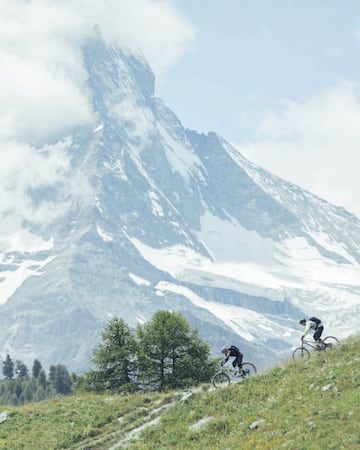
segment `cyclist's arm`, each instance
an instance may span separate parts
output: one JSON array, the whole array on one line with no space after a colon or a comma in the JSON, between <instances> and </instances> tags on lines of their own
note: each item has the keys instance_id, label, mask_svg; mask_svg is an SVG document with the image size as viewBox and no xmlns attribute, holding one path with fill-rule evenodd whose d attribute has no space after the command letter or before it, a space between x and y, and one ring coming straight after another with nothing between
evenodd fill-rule
<instances>
[{"instance_id":1,"label":"cyclist's arm","mask_svg":"<svg viewBox=\"0 0 360 450\"><path fill-rule=\"evenodd\" d=\"M305 328L304 332L302 336L303 339L308 333L309 332L311 327L311 323L309 322L307 322Z\"/></svg>"},{"instance_id":2,"label":"cyclist's arm","mask_svg":"<svg viewBox=\"0 0 360 450\"><path fill-rule=\"evenodd\" d=\"M222 366L229 360L229 356L226 356L221 362L221 366Z\"/></svg>"}]
</instances>

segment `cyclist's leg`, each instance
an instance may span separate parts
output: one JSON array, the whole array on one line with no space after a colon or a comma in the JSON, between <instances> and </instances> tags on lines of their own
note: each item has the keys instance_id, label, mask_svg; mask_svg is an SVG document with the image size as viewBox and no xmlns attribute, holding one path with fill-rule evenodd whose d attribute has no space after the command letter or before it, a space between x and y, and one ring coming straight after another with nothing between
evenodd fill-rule
<instances>
[{"instance_id":1,"label":"cyclist's leg","mask_svg":"<svg viewBox=\"0 0 360 450\"><path fill-rule=\"evenodd\" d=\"M314 340L315 340L318 347L320 347L322 342L321 339L320 340L323 331L323 327L322 325L318 327L313 336Z\"/></svg>"},{"instance_id":2,"label":"cyclist's leg","mask_svg":"<svg viewBox=\"0 0 360 450\"><path fill-rule=\"evenodd\" d=\"M240 351L239 354L238 354L236 359L236 363L239 369L239 372L242 368L243 355Z\"/></svg>"}]
</instances>

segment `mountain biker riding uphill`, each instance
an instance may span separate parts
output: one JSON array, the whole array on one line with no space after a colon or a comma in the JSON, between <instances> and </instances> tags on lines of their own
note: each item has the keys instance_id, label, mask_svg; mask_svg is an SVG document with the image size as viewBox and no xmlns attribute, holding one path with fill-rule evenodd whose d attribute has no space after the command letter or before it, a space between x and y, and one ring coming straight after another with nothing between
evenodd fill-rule
<instances>
[{"instance_id":1,"label":"mountain biker riding uphill","mask_svg":"<svg viewBox=\"0 0 360 450\"><path fill-rule=\"evenodd\" d=\"M302 336L302 340L303 340L310 330L314 330L314 332L313 337L316 342L317 347L321 348L321 339L320 339L324 328L322 324L321 325L321 320L315 317L311 317L308 319L302 319L298 322L302 325L305 326L305 330Z\"/></svg>"},{"instance_id":2,"label":"mountain biker riding uphill","mask_svg":"<svg viewBox=\"0 0 360 450\"><path fill-rule=\"evenodd\" d=\"M232 361L232 365L235 369L237 365L240 371L242 369L242 365L243 355L240 351L235 345L231 345L230 347L222 347L221 351L225 356L221 363L221 366L225 366L223 365L226 364L230 357L234 357L234 360Z\"/></svg>"}]
</instances>

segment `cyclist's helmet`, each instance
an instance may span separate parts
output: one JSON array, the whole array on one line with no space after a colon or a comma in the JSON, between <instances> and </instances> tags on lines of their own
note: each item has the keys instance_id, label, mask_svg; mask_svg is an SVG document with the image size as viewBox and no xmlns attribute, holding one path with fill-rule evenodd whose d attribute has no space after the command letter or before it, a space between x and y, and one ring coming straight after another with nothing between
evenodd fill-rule
<instances>
[{"instance_id":1,"label":"cyclist's helmet","mask_svg":"<svg viewBox=\"0 0 360 450\"><path fill-rule=\"evenodd\" d=\"M304 318L300 320L299 323L302 324L302 325L306 323L306 319Z\"/></svg>"},{"instance_id":2,"label":"cyclist's helmet","mask_svg":"<svg viewBox=\"0 0 360 450\"><path fill-rule=\"evenodd\" d=\"M223 348L222 346L221 352L225 354L227 353L228 349L228 348L224 346Z\"/></svg>"}]
</instances>

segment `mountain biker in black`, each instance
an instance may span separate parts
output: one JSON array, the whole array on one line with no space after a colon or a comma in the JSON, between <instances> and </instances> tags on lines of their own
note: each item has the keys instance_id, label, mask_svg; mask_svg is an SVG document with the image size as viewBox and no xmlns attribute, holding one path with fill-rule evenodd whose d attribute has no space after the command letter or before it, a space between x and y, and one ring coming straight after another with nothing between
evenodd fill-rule
<instances>
[{"instance_id":1,"label":"mountain biker in black","mask_svg":"<svg viewBox=\"0 0 360 450\"><path fill-rule=\"evenodd\" d=\"M302 325L306 327L302 336L303 340L310 330L314 330L313 338L316 342L317 347L321 347L321 339L320 339L324 328L321 322L321 320L315 317L310 317L307 321L306 319L302 319L298 322Z\"/></svg>"},{"instance_id":2,"label":"mountain biker in black","mask_svg":"<svg viewBox=\"0 0 360 450\"><path fill-rule=\"evenodd\" d=\"M232 360L232 365L235 369L237 365L240 371L242 369L242 365L243 355L240 351L235 345L231 345L230 347L224 347L220 350L225 356L221 363L221 367L222 366L227 363L230 357L234 357L233 362Z\"/></svg>"}]
</instances>

